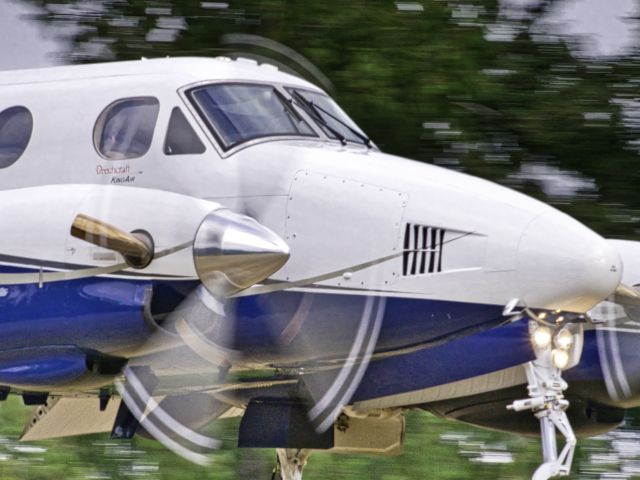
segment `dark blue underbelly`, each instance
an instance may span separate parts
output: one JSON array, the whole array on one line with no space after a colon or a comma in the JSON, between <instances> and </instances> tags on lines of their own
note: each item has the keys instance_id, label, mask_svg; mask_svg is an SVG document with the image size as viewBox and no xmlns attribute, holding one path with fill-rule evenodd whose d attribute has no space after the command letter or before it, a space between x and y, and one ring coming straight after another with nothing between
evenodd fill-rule
<instances>
[{"instance_id":1,"label":"dark blue underbelly","mask_svg":"<svg viewBox=\"0 0 640 480\"><path fill-rule=\"evenodd\" d=\"M256 296L241 297L226 305L227 317L217 320L234 325L232 334L225 338L213 338L219 343L226 343L253 361L274 364L344 355L349 349L358 326L367 314L367 301L383 316L376 351L390 351L411 346L427 346L433 348L381 362L374 362L370 369L385 392L394 393L394 384L403 385L413 378L420 386L439 382L434 372L439 371L462 378L489 369L498 369L520 361L526 348L518 348L504 359L491 336L461 338L490 328L504 321L501 306L408 298L379 296L372 299L359 293L307 292L284 291ZM0 287L0 351L42 346L70 345L105 353L121 352L142 346L153 332L153 319L149 317L149 310L159 313L171 312L199 283L195 281L122 279L93 277L81 280ZM485 351L486 363L474 361L471 352ZM4 266L1 271L17 273L30 270ZM445 343L460 338L449 349ZM430 372L430 378L425 380L424 371ZM466 352L456 358L455 351ZM508 336L516 329L506 329ZM362 389L361 396L371 395Z\"/></svg>"},{"instance_id":2,"label":"dark blue underbelly","mask_svg":"<svg viewBox=\"0 0 640 480\"><path fill-rule=\"evenodd\" d=\"M92 277L80 280L0 287L0 350L31 346L72 344L106 352L118 350L144 342L151 332L149 319L144 318L146 294L153 289L153 308L156 312L171 311L198 282L192 281L156 280L151 281ZM282 347L281 334L294 321L298 323L296 333L326 344L329 355L332 348L351 342L345 337L362 319L367 297L360 294L328 293L310 293L287 291L239 298L226 306L227 320L235 325L232 341L234 348L258 354ZM500 306L394 297L385 299L383 320L377 350L387 350L412 345L450 339L494 326L504 320ZM2 272L23 272L28 270L4 266Z\"/></svg>"}]
</instances>

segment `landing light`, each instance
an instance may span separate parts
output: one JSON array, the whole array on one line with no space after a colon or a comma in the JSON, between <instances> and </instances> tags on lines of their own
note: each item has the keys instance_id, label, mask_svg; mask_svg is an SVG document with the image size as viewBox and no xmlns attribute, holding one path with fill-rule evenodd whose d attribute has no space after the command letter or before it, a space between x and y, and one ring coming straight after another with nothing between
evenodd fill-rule
<instances>
[{"instance_id":1,"label":"landing light","mask_svg":"<svg viewBox=\"0 0 640 480\"><path fill-rule=\"evenodd\" d=\"M555 339L555 345L560 348L564 350L568 350L572 346L573 342L573 335L567 328L563 328L556 334Z\"/></svg>"},{"instance_id":2,"label":"landing light","mask_svg":"<svg viewBox=\"0 0 640 480\"><path fill-rule=\"evenodd\" d=\"M535 329L532 337L534 345L538 348L543 349L547 348L551 343L552 339L552 335L551 331L548 327L544 326L540 326Z\"/></svg>"},{"instance_id":3,"label":"landing light","mask_svg":"<svg viewBox=\"0 0 640 480\"><path fill-rule=\"evenodd\" d=\"M566 350L562 349L554 349L552 352L552 361L555 367L561 370L567 367L570 359L569 354Z\"/></svg>"}]
</instances>

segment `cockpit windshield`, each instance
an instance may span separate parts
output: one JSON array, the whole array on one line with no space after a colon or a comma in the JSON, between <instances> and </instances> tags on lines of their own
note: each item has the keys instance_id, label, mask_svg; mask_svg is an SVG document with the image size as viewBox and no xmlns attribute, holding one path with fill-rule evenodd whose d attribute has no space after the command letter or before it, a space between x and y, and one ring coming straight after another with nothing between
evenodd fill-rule
<instances>
[{"instance_id":1,"label":"cockpit windshield","mask_svg":"<svg viewBox=\"0 0 640 480\"><path fill-rule=\"evenodd\" d=\"M272 136L317 136L312 129L273 86L256 84L226 83L208 85L192 89L189 93L200 113L214 134L220 141L224 149L229 149L241 143L258 138Z\"/></svg>"},{"instance_id":2,"label":"cockpit windshield","mask_svg":"<svg viewBox=\"0 0 640 480\"><path fill-rule=\"evenodd\" d=\"M371 146L371 141L357 126L339 106L329 97L321 93L307 90L288 88L287 90L292 96L294 102L301 108L307 112L310 116L320 127L328 137L342 141L342 142L351 141L362 143L369 147Z\"/></svg>"}]
</instances>

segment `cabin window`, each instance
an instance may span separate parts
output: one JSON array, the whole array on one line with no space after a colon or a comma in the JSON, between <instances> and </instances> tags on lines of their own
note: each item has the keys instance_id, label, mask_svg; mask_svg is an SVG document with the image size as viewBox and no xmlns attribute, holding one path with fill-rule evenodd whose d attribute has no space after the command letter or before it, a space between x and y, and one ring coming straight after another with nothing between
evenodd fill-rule
<instances>
[{"instance_id":1,"label":"cabin window","mask_svg":"<svg viewBox=\"0 0 640 480\"><path fill-rule=\"evenodd\" d=\"M8 167L17 161L21 156L25 150L30 140L33 127L33 118L29 110L22 106L13 106L0 112L0 168L4 168Z\"/></svg>"},{"instance_id":2,"label":"cabin window","mask_svg":"<svg viewBox=\"0 0 640 480\"><path fill-rule=\"evenodd\" d=\"M159 109L159 101L152 97L140 97L119 100L108 106L99 117L94 130L94 142L100 154L108 159L120 160L140 157L147 153L151 144Z\"/></svg>"},{"instance_id":3,"label":"cabin window","mask_svg":"<svg viewBox=\"0 0 640 480\"><path fill-rule=\"evenodd\" d=\"M164 145L164 154L169 155L202 154L206 150L205 146L199 138L180 109L176 106L173 110L170 118Z\"/></svg>"},{"instance_id":4,"label":"cabin window","mask_svg":"<svg viewBox=\"0 0 640 480\"><path fill-rule=\"evenodd\" d=\"M304 121L281 94L273 86L265 85L232 83L234 84L214 84L196 88L189 92L189 96L194 102L200 114L206 122L214 135L218 138L224 149L228 149L247 141L263 137L282 136L316 136L309 124Z\"/></svg>"}]
</instances>

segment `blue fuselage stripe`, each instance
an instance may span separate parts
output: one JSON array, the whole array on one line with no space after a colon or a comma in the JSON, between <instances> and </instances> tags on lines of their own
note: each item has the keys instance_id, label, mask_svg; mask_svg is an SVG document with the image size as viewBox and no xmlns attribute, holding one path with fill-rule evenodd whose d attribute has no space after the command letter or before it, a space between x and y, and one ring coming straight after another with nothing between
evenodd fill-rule
<instances>
[{"instance_id":1,"label":"blue fuselage stripe","mask_svg":"<svg viewBox=\"0 0 640 480\"><path fill-rule=\"evenodd\" d=\"M141 345L149 338L152 330L144 316L145 300L153 289L153 309L169 312L199 283L195 281L152 280L92 277L85 279L42 284L0 286L0 351L39 346L74 345L107 353L115 353ZM343 355L351 345L350 333L357 329L368 296L318 292L284 291L239 298L226 305L226 322L232 322L235 330L228 340L231 347L241 351L248 360L269 364ZM395 297L387 297L376 352L387 352L410 346L429 346L490 328L502 322L502 306ZM399 357L375 362L369 368L377 380L365 383L358 394L364 399L374 391L394 393L394 385L416 379L409 387L431 385L443 381L433 372L440 371L455 379L508 366L525 358L521 340L512 356L501 355L501 334L457 340L450 348L445 345ZM16 273L34 270L5 265L0 270L5 273ZM506 336L517 335L514 327L502 331ZM455 357L456 348L465 354Z\"/></svg>"}]
</instances>

